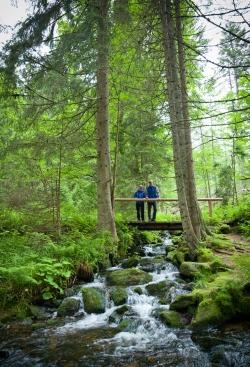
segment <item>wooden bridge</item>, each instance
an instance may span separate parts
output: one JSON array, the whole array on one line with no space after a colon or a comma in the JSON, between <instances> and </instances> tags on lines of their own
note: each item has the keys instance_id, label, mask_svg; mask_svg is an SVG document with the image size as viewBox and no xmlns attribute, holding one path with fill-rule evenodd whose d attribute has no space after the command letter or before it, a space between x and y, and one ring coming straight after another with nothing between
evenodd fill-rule
<instances>
[{"instance_id":1,"label":"wooden bridge","mask_svg":"<svg viewBox=\"0 0 250 367\"><path fill-rule=\"evenodd\" d=\"M131 221L127 223L129 226L136 227L140 230L166 230L170 232L173 232L182 230L182 223L180 222L172 221L174 222L158 221ZM163 202L178 202L178 199L168 198L157 198L153 199L153 198L148 199L148 198L144 199L134 198L115 198L116 203L117 202L131 202L142 201L146 202L150 201ZM200 202L207 202L208 206L209 216L212 216L213 208L213 203L222 201L222 198L198 198L197 200Z\"/></svg>"}]
</instances>

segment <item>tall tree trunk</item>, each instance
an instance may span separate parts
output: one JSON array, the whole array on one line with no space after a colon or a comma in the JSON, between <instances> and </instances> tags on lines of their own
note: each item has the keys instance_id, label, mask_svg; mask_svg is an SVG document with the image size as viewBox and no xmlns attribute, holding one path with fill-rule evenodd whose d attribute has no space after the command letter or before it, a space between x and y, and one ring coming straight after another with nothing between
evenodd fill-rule
<instances>
[{"instance_id":1,"label":"tall tree trunk","mask_svg":"<svg viewBox=\"0 0 250 367\"><path fill-rule=\"evenodd\" d=\"M116 227L111 202L111 179L110 158L109 135L108 101L109 94L108 91L108 69L109 35L108 22L109 0L97 0L97 72L97 84L96 88L97 100L96 130L97 138L97 199L98 221L98 229L109 231L112 235L114 239L117 239Z\"/></svg>"},{"instance_id":2,"label":"tall tree trunk","mask_svg":"<svg viewBox=\"0 0 250 367\"><path fill-rule=\"evenodd\" d=\"M120 100L118 100L117 109L117 116L116 127L115 146L114 158L113 171L113 175L111 191L111 197L112 207L114 211L114 207L115 191L116 187L117 169L118 162L119 144L119 140L120 126L122 122L123 118L123 108Z\"/></svg>"},{"instance_id":3,"label":"tall tree trunk","mask_svg":"<svg viewBox=\"0 0 250 367\"><path fill-rule=\"evenodd\" d=\"M173 144L174 165L178 198L181 217L185 238L192 252L194 250L198 242L198 237L197 237L192 224L187 201L185 185L185 157L183 153L183 145L185 144L183 124L183 118L182 109L180 108L182 99L181 98L180 85L179 78L176 66L177 66L177 51L175 41L175 35L172 14L172 2L169 0L160 0L160 12L162 24L163 36L163 42L165 54L166 75L167 81L167 91L169 107Z\"/></svg>"},{"instance_id":4,"label":"tall tree trunk","mask_svg":"<svg viewBox=\"0 0 250 367\"><path fill-rule=\"evenodd\" d=\"M186 182L185 184L187 200L188 205L192 223L195 233L198 238L201 238L201 235L205 235L205 229L202 223L201 212L198 204L197 197L193 164L192 149L191 131L189 114L188 103L188 98L186 76L185 57L184 42L183 42L180 4L180 0L174 0L175 7L176 25L176 32L178 48L178 57L180 77L181 105L183 116L184 133L185 141L184 150L185 159L187 167Z\"/></svg>"}]
</instances>

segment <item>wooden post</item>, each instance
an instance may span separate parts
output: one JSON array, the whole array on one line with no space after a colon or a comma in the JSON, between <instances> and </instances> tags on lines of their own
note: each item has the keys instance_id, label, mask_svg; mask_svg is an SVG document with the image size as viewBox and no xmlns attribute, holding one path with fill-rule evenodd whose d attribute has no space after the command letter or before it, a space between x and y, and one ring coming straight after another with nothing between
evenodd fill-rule
<instances>
[{"instance_id":1,"label":"wooden post","mask_svg":"<svg viewBox=\"0 0 250 367\"><path fill-rule=\"evenodd\" d=\"M209 215L211 217L212 217L213 207L213 202L210 200L208 200Z\"/></svg>"}]
</instances>

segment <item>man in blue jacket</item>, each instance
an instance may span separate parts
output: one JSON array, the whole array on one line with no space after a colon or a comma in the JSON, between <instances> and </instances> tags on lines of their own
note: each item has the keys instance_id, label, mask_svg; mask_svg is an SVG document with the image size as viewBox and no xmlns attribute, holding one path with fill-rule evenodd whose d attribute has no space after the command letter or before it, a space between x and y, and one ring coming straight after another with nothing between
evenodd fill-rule
<instances>
[{"instance_id":1,"label":"man in blue jacket","mask_svg":"<svg viewBox=\"0 0 250 367\"><path fill-rule=\"evenodd\" d=\"M137 221L141 221L139 220L144 221L144 201L136 201ZM144 189L142 185L141 184L138 188L138 189L134 194L134 198L137 198L142 199L146 198L146 195Z\"/></svg>"},{"instance_id":2,"label":"man in blue jacket","mask_svg":"<svg viewBox=\"0 0 250 367\"><path fill-rule=\"evenodd\" d=\"M151 221L155 221L156 219L157 205L156 201L148 201L148 220ZM157 187L153 185L153 182L151 181L149 181L149 184L146 191L146 194L148 198L157 198L159 197L159 193ZM151 218L151 210L153 206L153 215Z\"/></svg>"}]
</instances>

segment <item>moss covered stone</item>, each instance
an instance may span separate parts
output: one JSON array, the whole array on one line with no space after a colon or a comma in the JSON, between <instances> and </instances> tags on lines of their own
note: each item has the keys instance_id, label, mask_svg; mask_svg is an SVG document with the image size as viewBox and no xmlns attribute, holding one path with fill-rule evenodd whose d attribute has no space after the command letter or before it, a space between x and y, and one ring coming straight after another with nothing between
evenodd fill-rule
<instances>
[{"instance_id":1,"label":"moss covered stone","mask_svg":"<svg viewBox=\"0 0 250 367\"><path fill-rule=\"evenodd\" d=\"M80 307L80 301L79 299L71 298L65 298L60 305L57 311L57 314L59 317L70 316L74 315L79 309Z\"/></svg>"},{"instance_id":2,"label":"moss covered stone","mask_svg":"<svg viewBox=\"0 0 250 367\"><path fill-rule=\"evenodd\" d=\"M225 318L222 311L219 306L215 301L215 300L210 299L206 299L201 302L198 307L194 318L192 322L192 326L195 327L201 326L205 326L217 324L221 324L225 319Z\"/></svg>"},{"instance_id":3,"label":"moss covered stone","mask_svg":"<svg viewBox=\"0 0 250 367\"><path fill-rule=\"evenodd\" d=\"M194 262L183 262L180 267L180 274L184 276L184 277L193 278L197 276L198 274L208 272L206 273L211 272L211 267L208 263Z\"/></svg>"},{"instance_id":4,"label":"moss covered stone","mask_svg":"<svg viewBox=\"0 0 250 367\"><path fill-rule=\"evenodd\" d=\"M170 289L174 284L175 283L169 280L165 280L167 281L160 281L162 282L148 284L146 287L146 289L149 295L154 296L156 296L160 298L167 297L168 293Z\"/></svg>"},{"instance_id":5,"label":"moss covered stone","mask_svg":"<svg viewBox=\"0 0 250 367\"><path fill-rule=\"evenodd\" d=\"M134 267L138 265L140 260L140 256L135 255L133 256L129 257L131 258L125 259L122 263L122 268L126 269L129 268Z\"/></svg>"},{"instance_id":6,"label":"moss covered stone","mask_svg":"<svg viewBox=\"0 0 250 367\"><path fill-rule=\"evenodd\" d=\"M120 287L113 289L110 295L112 300L113 300L115 305L117 306L126 303L127 299L127 293L125 289Z\"/></svg>"},{"instance_id":7,"label":"moss covered stone","mask_svg":"<svg viewBox=\"0 0 250 367\"><path fill-rule=\"evenodd\" d=\"M182 321L181 316L178 312L174 311L170 311L166 310L167 311L161 311L159 315L160 319L167 325L173 327L179 327L183 326L183 322Z\"/></svg>"},{"instance_id":8,"label":"moss covered stone","mask_svg":"<svg viewBox=\"0 0 250 367\"><path fill-rule=\"evenodd\" d=\"M190 306L194 306L198 304L199 300L198 296L196 294L192 293L187 293L189 294L185 294L177 295L176 299L170 305L170 310L182 311L187 310Z\"/></svg>"},{"instance_id":9,"label":"moss covered stone","mask_svg":"<svg viewBox=\"0 0 250 367\"><path fill-rule=\"evenodd\" d=\"M98 288L91 287L89 288L83 288L82 290L82 294L84 306L84 310L88 313L104 313L105 311L105 298L103 292Z\"/></svg>"},{"instance_id":10,"label":"moss covered stone","mask_svg":"<svg viewBox=\"0 0 250 367\"><path fill-rule=\"evenodd\" d=\"M148 283L148 282L152 281L152 275L149 274L139 269L135 268L129 268L131 269L118 270L110 272L107 273L107 277L106 278L108 285L126 286L130 286L135 285Z\"/></svg>"},{"instance_id":11,"label":"moss covered stone","mask_svg":"<svg viewBox=\"0 0 250 367\"><path fill-rule=\"evenodd\" d=\"M135 289L134 287L134 292L140 295L143 294L143 291L141 287L136 287Z\"/></svg>"}]
</instances>

